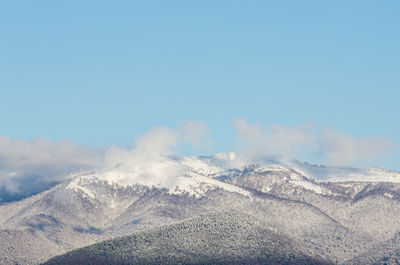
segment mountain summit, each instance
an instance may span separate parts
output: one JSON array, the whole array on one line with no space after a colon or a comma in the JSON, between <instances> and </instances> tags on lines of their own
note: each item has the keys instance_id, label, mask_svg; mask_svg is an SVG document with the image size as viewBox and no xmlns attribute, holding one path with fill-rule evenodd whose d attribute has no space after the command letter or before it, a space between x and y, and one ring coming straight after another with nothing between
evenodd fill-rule
<instances>
[{"instance_id":1,"label":"mountain summit","mask_svg":"<svg viewBox=\"0 0 400 265\"><path fill-rule=\"evenodd\" d=\"M186 220L201 220L196 218L200 216L214 216L211 223L219 222L217 213L235 212L239 216L246 216L257 223L257 227L266 231L280 242L292 241L301 257L312 257L317 261L341 264L360 256L374 256L373 247L391 240L400 228L400 173L391 170L343 168L311 165L294 160L278 158L268 158L257 160L250 160L234 153L225 153L212 156L192 157L167 156L135 163L126 163L92 172L80 172L66 176L61 183L43 192L20 201L0 205L0 264L37 264L68 251L102 241L143 231L147 231ZM240 247L235 245L230 253L239 255ZM222 233L221 227L214 225L215 233ZM195 233L187 236L194 240L200 235ZM283 253L290 254L287 247L281 247ZM209 241L221 247L222 241ZM260 240L252 242L259 247ZM223 253L227 248L217 247ZM205 253L192 253L196 257ZM144 251L145 246L136 246ZM235 235L230 233L229 240ZM236 219L235 215L227 219Z\"/></svg>"}]
</instances>

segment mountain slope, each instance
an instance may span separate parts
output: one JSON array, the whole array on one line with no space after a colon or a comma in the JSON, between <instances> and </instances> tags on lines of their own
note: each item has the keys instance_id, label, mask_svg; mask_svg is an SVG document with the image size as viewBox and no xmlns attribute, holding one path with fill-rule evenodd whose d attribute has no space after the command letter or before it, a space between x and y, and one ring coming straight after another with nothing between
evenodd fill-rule
<instances>
[{"instance_id":1,"label":"mountain slope","mask_svg":"<svg viewBox=\"0 0 400 265\"><path fill-rule=\"evenodd\" d=\"M125 165L93 172L82 172L69 175L59 184L46 191L17 202L0 205L0 263L11 264L37 264L68 251L104 240L220 211L234 211L252 216L281 236L297 242L303 247L324 258L338 264L367 252L371 248L389 240L400 227L400 185L397 181L400 177L397 172L384 170L360 170L315 166L295 161L268 159L257 161L248 161L233 153L204 157L181 157L173 156L139 165ZM342 182L343 172L350 174L348 181ZM331 180L339 177L340 181L325 181L326 177ZM369 173L364 182L361 175ZM312 172L312 178L304 172Z\"/></svg>"},{"instance_id":2,"label":"mountain slope","mask_svg":"<svg viewBox=\"0 0 400 265\"><path fill-rule=\"evenodd\" d=\"M400 234L398 231L392 239L388 240L373 247L367 251L345 262L344 265L361 264L368 264L395 265L400 264Z\"/></svg>"},{"instance_id":3,"label":"mountain slope","mask_svg":"<svg viewBox=\"0 0 400 265\"><path fill-rule=\"evenodd\" d=\"M187 220L182 222L135 234L98 243L94 245L73 251L51 259L43 264L50 265L55 264L60 265L99 264L311 264L330 264L318 257L311 257L303 253L302 248L287 238L280 236L265 228L254 217L233 212L223 212Z\"/></svg>"}]
</instances>

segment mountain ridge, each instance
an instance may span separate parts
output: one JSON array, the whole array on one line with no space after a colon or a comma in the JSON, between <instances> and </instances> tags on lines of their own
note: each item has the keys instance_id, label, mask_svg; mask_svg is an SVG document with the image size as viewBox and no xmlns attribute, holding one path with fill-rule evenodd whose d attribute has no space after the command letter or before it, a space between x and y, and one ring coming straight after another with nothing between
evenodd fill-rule
<instances>
[{"instance_id":1,"label":"mountain ridge","mask_svg":"<svg viewBox=\"0 0 400 265\"><path fill-rule=\"evenodd\" d=\"M175 264L272 264L331 264L317 256L312 257L301 251L306 251L287 238L275 234L264 227L253 217L236 212L229 212L221 212L190 218L180 222L163 226L126 236L105 241L64 254L53 258L42 264L47 265L86 264L88 260L92 264Z\"/></svg>"},{"instance_id":2,"label":"mountain ridge","mask_svg":"<svg viewBox=\"0 0 400 265\"><path fill-rule=\"evenodd\" d=\"M369 248L389 240L400 227L400 183L389 181L398 177L394 171L374 170L374 181L369 177L364 181L357 180L368 170L351 169L350 181L326 181L326 175L333 176L333 169L329 167L329 173L318 179L305 175L304 167L311 167L305 164L290 167L283 163L278 165L276 159L257 163L239 158L232 153L203 157L165 157L157 161L161 166L148 169L142 165L137 169L135 164L69 175L60 183L48 190L20 201L0 205L0 264L37 264L62 253L100 241L148 229L223 210L238 212L252 216L281 235L290 238L315 252L325 260L338 264L367 252ZM147 162L146 166L151 167L155 162ZM18 234L19 240L12 238Z\"/></svg>"}]
</instances>

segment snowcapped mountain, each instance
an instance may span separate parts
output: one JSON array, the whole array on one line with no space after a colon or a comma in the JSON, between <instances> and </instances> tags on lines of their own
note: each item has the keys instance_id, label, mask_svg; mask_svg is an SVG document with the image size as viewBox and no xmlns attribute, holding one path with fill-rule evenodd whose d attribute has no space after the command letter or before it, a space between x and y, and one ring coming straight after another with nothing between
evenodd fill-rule
<instances>
[{"instance_id":1,"label":"snowcapped mountain","mask_svg":"<svg viewBox=\"0 0 400 265\"><path fill-rule=\"evenodd\" d=\"M73 179L66 188L77 191L81 191L90 197L94 196L90 191L84 187L84 183L102 180L111 185L116 185L126 187L132 185L140 185L168 190L172 194L182 194L186 193L199 197L203 196L208 190L219 188L232 192L236 192L250 197L249 192L237 185L246 174L251 176L258 175L264 176L269 175L275 177L267 179L263 177L263 185L259 189L264 192L268 191L274 184L278 185L287 182L294 186L300 187L322 194L330 194L330 191L318 182L385 182L400 183L400 173L395 171L375 168L369 169L342 168L312 165L294 160L279 160L267 159L250 161L239 156L234 153L222 153L214 156L204 157L184 157L172 156L138 165L121 165L117 167L96 172L85 173L77 175L73 174L68 177Z\"/></svg>"},{"instance_id":2,"label":"snowcapped mountain","mask_svg":"<svg viewBox=\"0 0 400 265\"><path fill-rule=\"evenodd\" d=\"M235 153L225 153L212 156L196 157L168 156L132 164L127 163L91 172L80 172L66 176L62 182L48 190L20 201L0 205L0 264L37 264L61 253L107 239L205 214L223 210L240 212L254 217L267 229L297 242L320 257L339 264L365 253L371 248L393 238L400 226L400 173L382 169L363 169L317 166L289 159L267 158L259 160L249 160Z\"/></svg>"}]
</instances>

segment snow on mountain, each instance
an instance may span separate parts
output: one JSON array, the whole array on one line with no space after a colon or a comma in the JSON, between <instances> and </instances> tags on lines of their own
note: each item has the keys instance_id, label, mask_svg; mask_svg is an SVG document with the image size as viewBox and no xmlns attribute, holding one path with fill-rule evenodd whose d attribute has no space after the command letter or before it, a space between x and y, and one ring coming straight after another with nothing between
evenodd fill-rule
<instances>
[{"instance_id":1,"label":"snow on mountain","mask_svg":"<svg viewBox=\"0 0 400 265\"><path fill-rule=\"evenodd\" d=\"M80 190L90 197L94 197L91 191L79 184L79 183L98 180L102 180L112 185L117 185L125 187L132 185L141 185L151 187L167 189L171 194L182 194L187 193L198 197L203 195L210 189L220 188L232 192L236 192L246 196L250 196L249 192L236 186L225 183L209 176L215 174L221 173L224 169L220 167L212 165L208 165L202 160L195 158L183 158L174 156L172 157L166 157L162 159L144 164L136 165L122 165L118 167L76 176L70 183L67 188L75 191Z\"/></svg>"},{"instance_id":2,"label":"snow on mountain","mask_svg":"<svg viewBox=\"0 0 400 265\"><path fill-rule=\"evenodd\" d=\"M253 161L234 153L223 153L212 156L189 157L169 156L139 164L125 164L110 168L84 174L72 175L75 179L71 181L67 188L75 191L79 190L89 197L94 197L94 193L79 183L101 180L110 184L125 187L131 185L141 185L151 187L167 189L170 194L182 194L186 193L198 197L203 196L207 191L218 188L231 192L236 192L246 196L251 196L249 191L240 187L237 177L249 174L263 175L263 186L257 185L262 192L268 192L274 184L281 184L286 181L293 186L321 194L330 195L334 193L318 182L389 182L400 183L400 173L395 171L375 168L369 169L344 168L312 165L289 159L266 158ZM272 177L265 178L266 173Z\"/></svg>"},{"instance_id":3,"label":"snow on mountain","mask_svg":"<svg viewBox=\"0 0 400 265\"><path fill-rule=\"evenodd\" d=\"M293 168L300 172L309 178L313 179L317 181L334 182L348 182L352 181L357 182L385 182L400 183L400 172L397 171L379 168L370 168L364 169L348 167L338 167L318 165L313 165L306 163L302 163L298 161L294 161L288 164L288 166Z\"/></svg>"},{"instance_id":4,"label":"snow on mountain","mask_svg":"<svg viewBox=\"0 0 400 265\"><path fill-rule=\"evenodd\" d=\"M132 235L116 238L90 246L53 258L43 265L86 264L89 260L92 265L115 264L168 264L172 265L179 264L247 264L258 265L262 264L275 265L287 264L298 265L332 265L332 263L324 260L315 253L303 248L301 244L270 230L254 217L233 211L226 211L201 216L143 232L138 232Z\"/></svg>"},{"instance_id":5,"label":"snow on mountain","mask_svg":"<svg viewBox=\"0 0 400 265\"><path fill-rule=\"evenodd\" d=\"M48 190L20 201L0 205L0 264L36 264L63 252L102 240L220 210L233 210L251 215L260 220L269 228L302 243L305 249L311 249L326 259L339 263L364 252L370 247L390 239L400 227L400 184L398 172L381 169L362 169L316 166L290 159L273 157L256 160L251 160L237 153L224 153L211 156L186 157L168 156L110 166L90 172L78 172L65 177L62 182Z\"/></svg>"}]
</instances>

